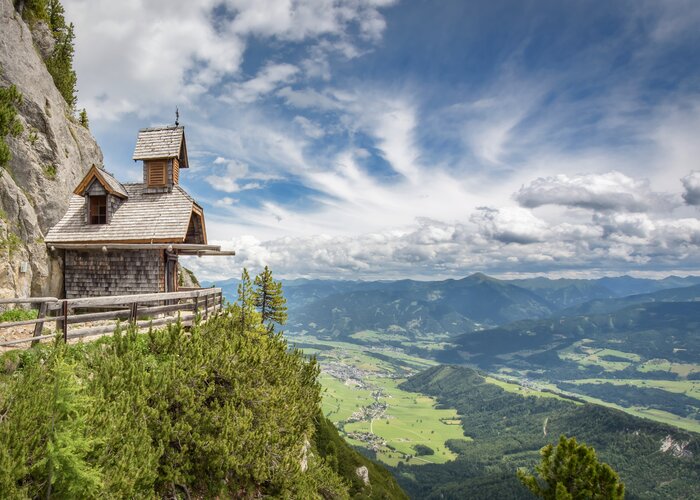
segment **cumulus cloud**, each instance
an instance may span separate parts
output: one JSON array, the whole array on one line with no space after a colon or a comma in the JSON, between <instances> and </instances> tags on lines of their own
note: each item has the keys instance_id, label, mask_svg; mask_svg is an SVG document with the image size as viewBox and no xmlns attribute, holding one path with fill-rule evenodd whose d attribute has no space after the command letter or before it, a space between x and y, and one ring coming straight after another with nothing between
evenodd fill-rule
<instances>
[{"instance_id":1,"label":"cumulus cloud","mask_svg":"<svg viewBox=\"0 0 700 500\"><path fill-rule=\"evenodd\" d=\"M681 179L684 189L683 198L688 205L700 206L700 171L694 171Z\"/></svg>"},{"instance_id":2,"label":"cumulus cloud","mask_svg":"<svg viewBox=\"0 0 700 500\"><path fill-rule=\"evenodd\" d=\"M496 209L481 206L471 219L478 227L481 233L491 239L504 243L510 243L527 244L545 241L549 231L546 223L536 217L528 210L517 207Z\"/></svg>"},{"instance_id":3,"label":"cumulus cloud","mask_svg":"<svg viewBox=\"0 0 700 500\"><path fill-rule=\"evenodd\" d=\"M632 214L626 213L619 213L613 214L608 213L604 214L595 214L593 218L594 223L600 226L603 230L603 237L624 237L644 239L649 237L656 227L653 221L645 214L636 213Z\"/></svg>"},{"instance_id":4,"label":"cumulus cloud","mask_svg":"<svg viewBox=\"0 0 700 500\"><path fill-rule=\"evenodd\" d=\"M668 208L670 204L668 197L651 191L648 180L637 180L617 171L602 174L582 174L571 176L564 174L538 179L523 187L515 194L515 198L522 207L533 208L551 204L575 208L582 208L600 211L613 211L644 212L661 207Z\"/></svg>"},{"instance_id":5,"label":"cumulus cloud","mask_svg":"<svg viewBox=\"0 0 700 500\"><path fill-rule=\"evenodd\" d=\"M321 234L310 236L292 236L263 241L250 235L215 242L226 248L236 250L238 256L228 259L223 266L221 260L193 259L185 264L206 279L219 279L238 275L242 267L257 270L268 264L281 276L291 277L306 276L333 278L390 278L411 277L429 279L459 276L483 270L493 273L524 272L572 272L583 269L588 273L630 272L630 268L651 271L670 268L695 270L700 263L700 221L696 219L663 219L654 224L644 220L644 214L628 214L607 221L609 237L603 237L600 226L595 223L584 225L561 224L548 226L520 209L482 209L467 223L421 219L406 227L350 236Z\"/></svg>"}]
</instances>

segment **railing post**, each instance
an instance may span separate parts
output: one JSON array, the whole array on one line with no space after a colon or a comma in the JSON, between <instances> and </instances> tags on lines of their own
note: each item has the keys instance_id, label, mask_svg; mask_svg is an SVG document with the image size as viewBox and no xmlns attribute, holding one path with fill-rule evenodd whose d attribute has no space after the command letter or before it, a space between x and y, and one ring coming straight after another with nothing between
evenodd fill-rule
<instances>
[{"instance_id":1,"label":"railing post","mask_svg":"<svg viewBox=\"0 0 700 500\"><path fill-rule=\"evenodd\" d=\"M43 319L46 315L47 310L48 306L47 302L41 302L38 313L37 319ZM41 322L36 324L34 330L33 337L37 337L41 336L43 328L43 322ZM36 345L40 341L34 340L31 344L32 346Z\"/></svg>"},{"instance_id":2,"label":"railing post","mask_svg":"<svg viewBox=\"0 0 700 500\"><path fill-rule=\"evenodd\" d=\"M65 342L67 343L68 337L68 331L67 333L68 325L68 304L67 300L64 300L62 306L62 317L63 315L62 325L64 341Z\"/></svg>"},{"instance_id":3,"label":"railing post","mask_svg":"<svg viewBox=\"0 0 700 500\"><path fill-rule=\"evenodd\" d=\"M130 307L130 313L129 322L132 324L136 324L137 318L138 309L137 302L133 302Z\"/></svg>"},{"instance_id":4,"label":"railing post","mask_svg":"<svg viewBox=\"0 0 700 500\"><path fill-rule=\"evenodd\" d=\"M208 299L209 295L205 293L204 298L204 303L205 301L204 310L204 318L205 320L208 319Z\"/></svg>"},{"instance_id":5,"label":"railing post","mask_svg":"<svg viewBox=\"0 0 700 500\"><path fill-rule=\"evenodd\" d=\"M197 294L194 298L194 311L195 317L198 313L199 309L199 303L198 305L199 300L198 300L199 298Z\"/></svg>"}]
</instances>

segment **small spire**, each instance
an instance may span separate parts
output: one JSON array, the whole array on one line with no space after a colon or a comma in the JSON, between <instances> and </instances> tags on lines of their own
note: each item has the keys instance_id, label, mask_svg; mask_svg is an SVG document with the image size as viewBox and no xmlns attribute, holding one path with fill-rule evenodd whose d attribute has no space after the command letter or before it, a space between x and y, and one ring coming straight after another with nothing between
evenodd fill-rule
<instances>
[{"instance_id":1,"label":"small spire","mask_svg":"<svg viewBox=\"0 0 700 500\"><path fill-rule=\"evenodd\" d=\"M179 124L179 111L178 107L176 107L176 111L175 116L176 114L175 126L178 126Z\"/></svg>"}]
</instances>

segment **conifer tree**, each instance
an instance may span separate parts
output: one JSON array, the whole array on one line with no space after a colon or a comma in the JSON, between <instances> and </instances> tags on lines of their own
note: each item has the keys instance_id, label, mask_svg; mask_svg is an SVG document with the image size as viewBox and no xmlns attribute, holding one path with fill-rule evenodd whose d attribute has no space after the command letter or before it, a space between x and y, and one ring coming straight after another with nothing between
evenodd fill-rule
<instances>
[{"instance_id":1,"label":"conifer tree","mask_svg":"<svg viewBox=\"0 0 700 500\"><path fill-rule=\"evenodd\" d=\"M238 313L241 325L243 329L247 329L252 323L255 312L255 294L249 274L245 267L242 272L241 281L238 287Z\"/></svg>"},{"instance_id":2,"label":"conifer tree","mask_svg":"<svg viewBox=\"0 0 700 500\"><path fill-rule=\"evenodd\" d=\"M583 444L578 444L575 438L568 439L562 435L556 447L549 445L542 448L541 453L542 459L535 469L539 478L518 469L517 474L519 479L532 493L539 497L550 500L570 500L583 499L606 500L620 500L624 498L624 485L617 474L609 465L599 462L594 449Z\"/></svg>"},{"instance_id":3,"label":"conifer tree","mask_svg":"<svg viewBox=\"0 0 700 500\"><path fill-rule=\"evenodd\" d=\"M84 108L80 111L79 116L79 121L81 125L87 129L89 129L89 121L87 113L85 108Z\"/></svg>"},{"instance_id":4,"label":"conifer tree","mask_svg":"<svg viewBox=\"0 0 700 500\"><path fill-rule=\"evenodd\" d=\"M56 40L56 44L53 52L46 62L47 68L52 77L57 88L71 109L74 109L77 100L76 93L77 76L73 68L74 44L74 27L72 23L67 26L53 28Z\"/></svg>"},{"instance_id":5,"label":"conifer tree","mask_svg":"<svg viewBox=\"0 0 700 500\"><path fill-rule=\"evenodd\" d=\"M254 281L255 287L255 306L259 311L261 315L261 323L267 323L271 328L273 323L281 325L286 324L287 314L286 300L283 295L281 282L275 281L269 268L266 265L263 272L256 276Z\"/></svg>"},{"instance_id":6,"label":"conifer tree","mask_svg":"<svg viewBox=\"0 0 700 500\"><path fill-rule=\"evenodd\" d=\"M64 14L65 14L65 10L59 0L48 0L45 10L47 11L48 23L55 40L59 40L66 26Z\"/></svg>"}]
</instances>

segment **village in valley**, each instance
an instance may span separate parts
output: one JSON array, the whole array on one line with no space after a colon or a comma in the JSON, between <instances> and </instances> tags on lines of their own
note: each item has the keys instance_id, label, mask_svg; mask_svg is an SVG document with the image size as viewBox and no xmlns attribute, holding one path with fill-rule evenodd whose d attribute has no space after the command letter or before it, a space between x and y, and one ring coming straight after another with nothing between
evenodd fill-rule
<instances>
[{"instance_id":1,"label":"village in valley","mask_svg":"<svg viewBox=\"0 0 700 500\"><path fill-rule=\"evenodd\" d=\"M447 440L470 440L463 434L462 423L455 410L437 408L435 400L422 394L403 390L398 386L407 378L430 366L434 366L435 362L405 354L403 350L394 346L372 345L363 346L351 343L321 340L302 334L287 333L291 344L302 348L306 354L317 356L321 369L321 382L324 386L323 403L324 413L350 442L369 451L380 461L395 466L400 462L414 464L443 463L457 457L445 444Z\"/></svg>"}]
</instances>

